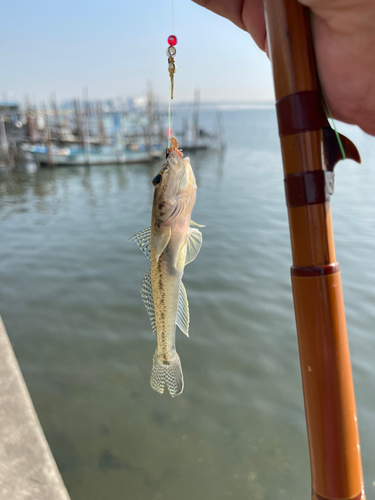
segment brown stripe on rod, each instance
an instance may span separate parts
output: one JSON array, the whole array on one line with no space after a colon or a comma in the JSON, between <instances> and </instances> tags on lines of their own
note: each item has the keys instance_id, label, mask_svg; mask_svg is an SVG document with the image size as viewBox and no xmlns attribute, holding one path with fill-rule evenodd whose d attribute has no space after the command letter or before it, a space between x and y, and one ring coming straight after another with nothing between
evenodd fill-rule
<instances>
[{"instance_id":1,"label":"brown stripe on rod","mask_svg":"<svg viewBox=\"0 0 375 500\"><path fill-rule=\"evenodd\" d=\"M330 499L322 496L317 493L313 490L312 491L312 499L315 500L336 500L334 499ZM357 495L343 500L360 500L363 498L364 492L361 492Z\"/></svg>"},{"instance_id":2,"label":"brown stripe on rod","mask_svg":"<svg viewBox=\"0 0 375 500\"><path fill-rule=\"evenodd\" d=\"M313 90L309 91L299 92L286 96L279 100L276 104L279 132L280 137L308 131L319 130L330 125L329 124L323 109L320 91Z\"/></svg>"},{"instance_id":3,"label":"brown stripe on rod","mask_svg":"<svg viewBox=\"0 0 375 500\"><path fill-rule=\"evenodd\" d=\"M319 204L329 202L334 189L334 172L329 172L320 170L309 172L300 172L286 176L284 180L287 206L293 208L306 205Z\"/></svg>"},{"instance_id":4,"label":"brown stripe on rod","mask_svg":"<svg viewBox=\"0 0 375 500\"><path fill-rule=\"evenodd\" d=\"M334 263L323 266L308 267L304 267L292 266L291 269L291 276L296 277L308 277L325 276L335 274L340 272L339 263Z\"/></svg>"}]
</instances>

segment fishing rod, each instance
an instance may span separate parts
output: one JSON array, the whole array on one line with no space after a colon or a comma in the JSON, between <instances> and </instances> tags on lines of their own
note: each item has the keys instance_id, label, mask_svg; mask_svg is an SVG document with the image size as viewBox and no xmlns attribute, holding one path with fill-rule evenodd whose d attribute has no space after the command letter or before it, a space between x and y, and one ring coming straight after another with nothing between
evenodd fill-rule
<instances>
[{"instance_id":1,"label":"fishing rod","mask_svg":"<svg viewBox=\"0 0 375 500\"><path fill-rule=\"evenodd\" d=\"M283 162L286 199L289 221L293 263L291 274L303 388L311 467L313 500L338 499L365 500L355 402L339 265L336 261L329 197L333 194L334 172L335 163L346 157L360 162L359 154L352 141L332 130L326 116L316 66L309 11L295 0L264 0L269 52L272 63L276 98L276 107Z\"/></svg>"}]
</instances>

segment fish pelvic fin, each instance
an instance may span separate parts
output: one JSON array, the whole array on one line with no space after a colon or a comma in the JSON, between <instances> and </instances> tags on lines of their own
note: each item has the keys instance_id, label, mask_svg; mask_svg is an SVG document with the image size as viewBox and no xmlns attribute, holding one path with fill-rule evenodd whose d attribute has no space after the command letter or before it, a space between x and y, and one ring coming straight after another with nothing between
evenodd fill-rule
<instances>
[{"instance_id":1,"label":"fish pelvic fin","mask_svg":"<svg viewBox=\"0 0 375 500\"><path fill-rule=\"evenodd\" d=\"M162 230L158 228L155 227L153 240L153 244L157 261L167 246L170 240L171 236L171 228L167 228L166 230Z\"/></svg>"},{"instance_id":2,"label":"fish pelvic fin","mask_svg":"<svg viewBox=\"0 0 375 500\"><path fill-rule=\"evenodd\" d=\"M176 351L171 361L164 361L159 359L156 350L153 359L150 382L152 388L156 391L162 394L166 385L171 396L174 397L182 393L184 388L184 381L180 359Z\"/></svg>"},{"instance_id":3,"label":"fish pelvic fin","mask_svg":"<svg viewBox=\"0 0 375 500\"><path fill-rule=\"evenodd\" d=\"M203 228L207 226L203 225L197 223L192 220L191 219L190 226L193 226Z\"/></svg>"},{"instance_id":4,"label":"fish pelvic fin","mask_svg":"<svg viewBox=\"0 0 375 500\"><path fill-rule=\"evenodd\" d=\"M199 230L194 228L190 228L188 233L188 237L186 246L187 246L186 252L185 265L191 263L197 256L201 248L202 244L202 234Z\"/></svg>"}]
</instances>

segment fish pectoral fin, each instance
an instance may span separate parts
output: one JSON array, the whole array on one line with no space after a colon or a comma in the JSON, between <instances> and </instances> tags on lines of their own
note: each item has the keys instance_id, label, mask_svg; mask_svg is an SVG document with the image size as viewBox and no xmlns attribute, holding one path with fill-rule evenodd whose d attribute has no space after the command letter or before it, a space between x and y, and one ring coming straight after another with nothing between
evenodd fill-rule
<instances>
[{"instance_id":1,"label":"fish pectoral fin","mask_svg":"<svg viewBox=\"0 0 375 500\"><path fill-rule=\"evenodd\" d=\"M151 258L150 254L151 252L151 226L140 231L130 238L130 240L134 242L145 256L150 260Z\"/></svg>"},{"instance_id":2,"label":"fish pectoral fin","mask_svg":"<svg viewBox=\"0 0 375 500\"><path fill-rule=\"evenodd\" d=\"M180 283L178 301L178 306L176 320L176 324L180 329L183 333L189 337L189 324L190 320L189 311L189 306L186 291L184 285L181 280Z\"/></svg>"},{"instance_id":3,"label":"fish pectoral fin","mask_svg":"<svg viewBox=\"0 0 375 500\"><path fill-rule=\"evenodd\" d=\"M202 228L206 227L205 225L201 225L191 220L190 225L193 226Z\"/></svg>"},{"instance_id":4,"label":"fish pectoral fin","mask_svg":"<svg viewBox=\"0 0 375 500\"><path fill-rule=\"evenodd\" d=\"M160 256L167 246L171 237L171 228L164 229L162 230L159 228L155 228L154 232L153 243L156 259L157 260L158 260Z\"/></svg>"},{"instance_id":5,"label":"fish pectoral fin","mask_svg":"<svg viewBox=\"0 0 375 500\"><path fill-rule=\"evenodd\" d=\"M171 361L163 361L158 359L157 352L155 352L152 367L150 381L151 387L156 391L162 394L166 385L171 396L173 397L177 396L183 392L184 382L180 359L176 351Z\"/></svg>"},{"instance_id":6,"label":"fish pectoral fin","mask_svg":"<svg viewBox=\"0 0 375 500\"><path fill-rule=\"evenodd\" d=\"M156 325L155 312L153 294L151 274L151 269L145 276L142 283L141 294L145 307L149 316L152 328L153 334L156 334L157 330Z\"/></svg>"},{"instance_id":7,"label":"fish pectoral fin","mask_svg":"<svg viewBox=\"0 0 375 500\"><path fill-rule=\"evenodd\" d=\"M193 261L197 256L201 248L202 244L202 234L199 230L194 228L190 228L188 238L186 243L187 247L185 265L186 265Z\"/></svg>"}]
</instances>

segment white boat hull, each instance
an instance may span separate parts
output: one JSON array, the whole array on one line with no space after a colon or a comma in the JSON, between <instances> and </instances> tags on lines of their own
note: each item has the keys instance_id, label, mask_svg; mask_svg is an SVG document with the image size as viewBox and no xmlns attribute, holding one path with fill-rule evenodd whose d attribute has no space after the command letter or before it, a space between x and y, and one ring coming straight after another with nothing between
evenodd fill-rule
<instances>
[{"instance_id":1,"label":"white boat hull","mask_svg":"<svg viewBox=\"0 0 375 500\"><path fill-rule=\"evenodd\" d=\"M119 164L140 163L145 163L150 161L155 158L155 154L143 153L93 153L89 154L85 153L78 153L62 154L38 152L32 152L33 160L42 165L61 166L94 165Z\"/></svg>"}]
</instances>

